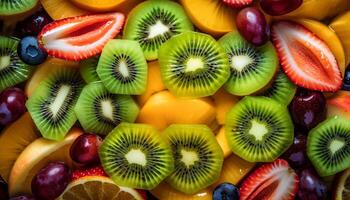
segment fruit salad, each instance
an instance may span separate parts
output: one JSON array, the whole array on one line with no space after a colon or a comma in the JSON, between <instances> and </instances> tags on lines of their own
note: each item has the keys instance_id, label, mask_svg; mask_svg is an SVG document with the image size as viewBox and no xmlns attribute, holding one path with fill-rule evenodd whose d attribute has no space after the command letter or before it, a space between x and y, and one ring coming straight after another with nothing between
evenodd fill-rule
<instances>
[{"instance_id":1,"label":"fruit salad","mask_svg":"<svg viewBox=\"0 0 350 200\"><path fill-rule=\"evenodd\" d=\"M0 0L0 200L257 200L350 200L350 0L98 0Z\"/></svg>"}]
</instances>

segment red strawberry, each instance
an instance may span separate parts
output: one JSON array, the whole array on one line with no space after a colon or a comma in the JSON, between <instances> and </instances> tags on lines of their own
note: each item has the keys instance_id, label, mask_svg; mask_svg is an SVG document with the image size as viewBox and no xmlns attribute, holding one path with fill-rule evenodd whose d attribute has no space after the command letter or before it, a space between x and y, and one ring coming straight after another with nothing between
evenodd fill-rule
<instances>
[{"instance_id":1,"label":"red strawberry","mask_svg":"<svg viewBox=\"0 0 350 200\"><path fill-rule=\"evenodd\" d=\"M241 8L247 6L253 2L253 0L223 0L223 2L231 7L236 8Z\"/></svg>"},{"instance_id":2,"label":"red strawberry","mask_svg":"<svg viewBox=\"0 0 350 200\"><path fill-rule=\"evenodd\" d=\"M147 198L147 194L145 190L137 189L137 192L141 195L144 200L145 200L149 199Z\"/></svg>"},{"instance_id":3,"label":"red strawberry","mask_svg":"<svg viewBox=\"0 0 350 200\"><path fill-rule=\"evenodd\" d=\"M276 47L282 67L289 78L297 85L308 89L326 92L334 92L340 89L342 82L341 72L340 71L335 57L332 52L326 44L314 34L303 26L294 22L284 21L279 21L272 26L272 39L275 47Z\"/></svg>"},{"instance_id":4,"label":"red strawberry","mask_svg":"<svg viewBox=\"0 0 350 200\"><path fill-rule=\"evenodd\" d=\"M107 177L107 175L101 166L96 166L94 167L74 170L72 174L72 181L76 180L83 177L90 176L103 176Z\"/></svg>"},{"instance_id":5,"label":"red strawberry","mask_svg":"<svg viewBox=\"0 0 350 200\"><path fill-rule=\"evenodd\" d=\"M278 159L271 163L265 164L260 167L253 172L247 179L245 179L240 188L240 200L253 200L257 199L262 200L270 200L274 199L283 200L293 200L298 190L298 184L299 180L297 175L294 170L290 168L288 162L282 159Z\"/></svg>"},{"instance_id":6,"label":"red strawberry","mask_svg":"<svg viewBox=\"0 0 350 200\"><path fill-rule=\"evenodd\" d=\"M47 51L49 55L59 58L77 61L82 60L100 53L108 40L113 38L121 31L125 18L122 13L111 13L107 14L88 15L68 18L55 21L45 26L42 30L38 37L38 40L42 47Z\"/></svg>"}]
</instances>

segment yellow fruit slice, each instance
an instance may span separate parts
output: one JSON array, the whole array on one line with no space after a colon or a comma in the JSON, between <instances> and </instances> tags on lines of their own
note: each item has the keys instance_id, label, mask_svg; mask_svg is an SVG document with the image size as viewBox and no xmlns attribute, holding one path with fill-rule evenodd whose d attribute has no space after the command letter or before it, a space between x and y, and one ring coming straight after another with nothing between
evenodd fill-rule
<instances>
[{"instance_id":1,"label":"yellow fruit slice","mask_svg":"<svg viewBox=\"0 0 350 200\"><path fill-rule=\"evenodd\" d=\"M160 200L212 200L212 191L208 188L205 189L195 194L191 195L186 194L178 191L174 189L168 184L164 181L157 186L157 187L150 191L152 194Z\"/></svg>"},{"instance_id":2,"label":"yellow fruit slice","mask_svg":"<svg viewBox=\"0 0 350 200\"><path fill-rule=\"evenodd\" d=\"M131 10L131 8L135 7L138 3L142 1L143 0L71 0L74 4L83 9L89 10L92 11L110 11L117 10L122 12L126 10Z\"/></svg>"},{"instance_id":3,"label":"yellow fruit slice","mask_svg":"<svg viewBox=\"0 0 350 200\"><path fill-rule=\"evenodd\" d=\"M228 32L230 32L236 29L235 22L236 11L233 9L223 4L221 0L180 0L180 2L183 6L187 14L190 18L193 24L197 27L204 32L218 37Z\"/></svg>"},{"instance_id":4,"label":"yellow fruit slice","mask_svg":"<svg viewBox=\"0 0 350 200\"><path fill-rule=\"evenodd\" d=\"M346 67L345 58L345 53L342 44L340 40L334 31L327 26L320 22L314 20L308 19L297 19L296 22L304 26L316 35L327 44L327 45L330 49L334 55L336 59L343 77L344 76Z\"/></svg>"},{"instance_id":5,"label":"yellow fruit slice","mask_svg":"<svg viewBox=\"0 0 350 200\"><path fill-rule=\"evenodd\" d=\"M46 78L48 74L49 74L63 67L66 67L71 68L69 67L78 68L79 66L80 65L76 62L67 61L55 58L48 58L47 61L42 64L38 66L33 75L26 83L25 92L28 97L30 97L33 93L42 80Z\"/></svg>"},{"instance_id":6,"label":"yellow fruit slice","mask_svg":"<svg viewBox=\"0 0 350 200\"><path fill-rule=\"evenodd\" d=\"M213 95L213 98L215 103L217 114L216 118L219 124L221 125L225 124L226 120L226 115L229 110L239 101L239 97L235 96L227 92L222 87L218 92Z\"/></svg>"},{"instance_id":7,"label":"yellow fruit slice","mask_svg":"<svg viewBox=\"0 0 350 200\"><path fill-rule=\"evenodd\" d=\"M88 11L81 9L76 6L69 0L40 0L43 7L50 16L52 19L56 20L64 18L71 17L88 14Z\"/></svg>"},{"instance_id":8,"label":"yellow fruit slice","mask_svg":"<svg viewBox=\"0 0 350 200\"><path fill-rule=\"evenodd\" d=\"M9 184L9 190L10 196L14 196L20 194L27 194L31 193L31 181L37 172L49 163L55 161L63 161L70 166L72 166L72 161L69 154L69 149L71 145L77 137L83 133L79 128L73 128L68 134L64 140L58 142L49 140L42 138L36 140L25 148L16 161L13 167L10 175Z\"/></svg>"},{"instance_id":9,"label":"yellow fruit slice","mask_svg":"<svg viewBox=\"0 0 350 200\"><path fill-rule=\"evenodd\" d=\"M70 183L65 190L56 200L115 200L144 200L141 196L136 190L129 188L117 186L110 178L99 176L88 176L86 177L80 178Z\"/></svg>"},{"instance_id":10,"label":"yellow fruit slice","mask_svg":"<svg viewBox=\"0 0 350 200\"><path fill-rule=\"evenodd\" d=\"M230 148L226 138L225 129L224 125L223 127L221 127L218 134L216 135L216 139L218 143L223 151L224 155L225 158L231 155L232 153L232 152L231 148Z\"/></svg>"},{"instance_id":11,"label":"yellow fruit slice","mask_svg":"<svg viewBox=\"0 0 350 200\"><path fill-rule=\"evenodd\" d=\"M348 169L344 171L339 175L337 183L335 188L334 195L334 199L337 200L346 200L350 199L350 168L348 168Z\"/></svg>"},{"instance_id":12,"label":"yellow fruit slice","mask_svg":"<svg viewBox=\"0 0 350 200\"><path fill-rule=\"evenodd\" d=\"M40 137L36 129L35 125L30 116L29 113L25 113L16 121L3 130L0 137L0 174L6 182L8 182L9 176L12 168L16 160L23 150L31 143L36 139Z\"/></svg>"},{"instance_id":13,"label":"yellow fruit slice","mask_svg":"<svg viewBox=\"0 0 350 200\"><path fill-rule=\"evenodd\" d=\"M334 30L338 37L339 37L344 49L345 53L346 61L346 65L349 65L350 63L350 28L349 24L350 20L350 11L349 11L345 13L336 18L330 23L330 27Z\"/></svg>"},{"instance_id":14,"label":"yellow fruit slice","mask_svg":"<svg viewBox=\"0 0 350 200\"><path fill-rule=\"evenodd\" d=\"M158 61L148 62L148 79L146 91L141 95L136 96L138 104L142 107L151 96L156 93L162 91L166 89L162 81L160 71L160 66Z\"/></svg>"}]
</instances>

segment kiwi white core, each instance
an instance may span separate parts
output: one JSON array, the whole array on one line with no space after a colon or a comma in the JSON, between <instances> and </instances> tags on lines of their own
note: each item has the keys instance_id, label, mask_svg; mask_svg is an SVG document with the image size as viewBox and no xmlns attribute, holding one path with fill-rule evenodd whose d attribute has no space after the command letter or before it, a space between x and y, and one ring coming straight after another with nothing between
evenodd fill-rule
<instances>
[{"instance_id":1,"label":"kiwi white core","mask_svg":"<svg viewBox=\"0 0 350 200\"><path fill-rule=\"evenodd\" d=\"M195 162L199 160L199 158L197 152L193 151L187 150L182 149L181 152L182 157L181 160L186 166L187 167L189 168L190 166L194 165Z\"/></svg>"},{"instance_id":2,"label":"kiwi white core","mask_svg":"<svg viewBox=\"0 0 350 200\"><path fill-rule=\"evenodd\" d=\"M329 145L329 148L332 154L334 154L338 151L345 146L345 142L341 140L337 139L333 140L332 140Z\"/></svg>"},{"instance_id":3,"label":"kiwi white core","mask_svg":"<svg viewBox=\"0 0 350 200\"><path fill-rule=\"evenodd\" d=\"M238 70L236 71L241 71L248 65L254 62L254 60L248 56L246 55L239 55L237 56L233 56L231 59L231 66L232 68Z\"/></svg>"},{"instance_id":4,"label":"kiwi white core","mask_svg":"<svg viewBox=\"0 0 350 200\"><path fill-rule=\"evenodd\" d=\"M102 114L104 117L109 119L113 121L113 106L111 101L109 100L105 100L101 101L101 106Z\"/></svg>"},{"instance_id":5,"label":"kiwi white core","mask_svg":"<svg viewBox=\"0 0 350 200\"><path fill-rule=\"evenodd\" d=\"M126 62L127 61L121 60L119 63L118 70L123 77L128 77L129 75L129 71L128 66Z\"/></svg>"},{"instance_id":6,"label":"kiwi white core","mask_svg":"<svg viewBox=\"0 0 350 200\"><path fill-rule=\"evenodd\" d=\"M187 61L185 69L185 72L193 72L197 70L197 69L201 69L204 68L204 61L203 63L202 59L198 58L191 58Z\"/></svg>"},{"instance_id":7,"label":"kiwi white core","mask_svg":"<svg viewBox=\"0 0 350 200\"><path fill-rule=\"evenodd\" d=\"M150 26L149 31L148 39L151 39L163 34L169 31L169 27L164 24L159 20L154 24L155 25Z\"/></svg>"},{"instance_id":8,"label":"kiwi white core","mask_svg":"<svg viewBox=\"0 0 350 200\"><path fill-rule=\"evenodd\" d=\"M51 103L49 107L52 112L53 116L56 116L58 113L70 92L71 88L69 85L62 85L58 90L57 94L54 101Z\"/></svg>"},{"instance_id":9,"label":"kiwi white core","mask_svg":"<svg viewBox=\"0 0 350 200\"><path fill-rule=\"evenodd\" d=\"M251 126L249 131L247 132L250 134L254 136L256 140L261 141L263 140L264 136L264 135L268 133L268 129L266 128L265 124L262 123L258 121L253 119L251 122Z\"/></svg>"},{"instance_id":10,"label":"kiwi white core","mask_svg":"<svg viewBox=\"0 0 350 200\"><path fill-rule=\"evenodd\" d=\"M1 56L0 59L0 70L1 70L7 67L11 64L11 60L10 56Z\"/></svg>"},{"instance_id":11,"label":"kiwi white core","mask_svg":"<svg viewBox=\"0 0 350 200\"><path fill-rule=\"evenodd\" d=\"M147 163L146 156L140 149L131 149L125 156L125 157L127 160L129 164L137 164L142 166L146 166Z\"/></svg>"}]
</instances>

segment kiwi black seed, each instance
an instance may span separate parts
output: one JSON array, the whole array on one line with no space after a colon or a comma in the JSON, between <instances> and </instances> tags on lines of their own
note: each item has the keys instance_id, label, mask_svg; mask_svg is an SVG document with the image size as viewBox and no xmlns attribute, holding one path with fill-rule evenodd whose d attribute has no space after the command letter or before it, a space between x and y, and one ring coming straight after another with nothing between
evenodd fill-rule
<instances>
[{"instance_id":1,"label":"kiwi black seed","mask_svg":"<svg viewBox=\"0 0 350 200\"><path fill-rule=\"evenodd\" d=\"M85 81L87 83L95 82L96 81L100 81L100 78L99 78L97 73L96 70L98 64L99 58L99 56L95 56L88 59L84 60L80 62L80 73L82 77Z\"/></svg>"},{"instance_id":2,"label":"kiwi black seed","mask_svg":"<svg viewBox=\"0 0 350 200\"><path fill-rule=\"evenodd\" d=\"M177 124L169 126L163 133L163 136L171 146L174 158L175 165L175 169L166 180L171 186L180 191L189 194L195 193L202 189L203 189L214 183L219 177L221 172L223 161L223 153L221 148L217 142L213 133L206 125L185 125Z\"/></svg>"},{"instance_id":3,"label":"kiwi black seed","mask_svg":"<svg viewBox=\"0 0 350 200\"><path fill-rule=\"evenodd\" d=\"M104 85L100 82L94 82L85 86L82 91L76 105L74 110L79 121L85 131L88 132L105 135L107 134L121 122L134 122L138 114L139 110L138 106L130 95L119 95L108 92Z\"/></svg>"},{"instance_id":4,"label":"kiwi black seed","mask_svg":"<svg viewBox=\"0 0 350 200\"><path fill-rule=\"evenodd\" d=\"M123 36L125 39L129 39L138 41L142 49L147 60L154 60L158 58L158 50L161 45L170 38L175 35L189 30L193 30L193 26L182 7L177 3L172 1L156 0L149 0L141 3L132 10L128 17L128 19L124 28Z\"/></svg>"},{"instance_id":5,"label":"kiwi black seed","mask_svg":"<svg viewBox=\"0 0 350 200\"><path fill-rule=\"evenodd\" d=\"M18 14L26 12L32 9L37 5L38 1L39 0L0 0L0 16L6 16Z\"/></svg>"},{"instance_id":6,"label":"kiwi black seed","mask_svg":"<svg viewBox=\"0 0 350 200\"><path fill-rule=\"evenodd\" d=\"M267 86L273 78L278 69L278 59L277 54L274 47L271 42L267 42L265 45L258 47L255 46L246 41L238 32L230 32L223 36L219 41L226 51L230 63L231 75L229 79L225 85L225 89L232 94L239 96L244 96L252 94L257 92Z\"/></svg>"},{"instance_id":7,"label":"kiwi black seed","mask_svg":"<svg viewBox=\"0 0 350 200\"><path fill-rule=\"evenodd\" d=\"M101 56L98 63L97 69L97 73L102 82L106 87L109 92L116 94L122 94L137 95L141 94L146 90L148 73L147 67L147 63L145 59L140 46L136 41L128 40L121 40L111 40L107 43L103 49Z\"/></svg>"},{"instance_id":8,"label":"kiwi black seed","mask_svg":"<svg viewBox=\"0 0 350 200\"><path fill-rule=\"evenodd\" d=\"M166 87L176 96L195 97L200 97L213 95L227 80L229 77L229 65L228 58L224 50L214 38L207 34L192 32L186 32L173 37L162 45L159 51L159 60L162 79Z\"/></svg>"},{"instance_id":9,"label":"kiwi black seed","mask_svg":"<svg viewBox=\"0 0 350 200\"><path fill-rule=\"evenodd\" d=\"M293 124L290 116L287 107L270 98L264 97L253 97L247 96L238 102L227 114L225 131L229 146L234 153L244 159L250 162L269 162L273 161L281 155L293 142L294 130Z\"/></svg>"},{"instance_id":10,"label":"kiwi black seed","mask_svg":"<svg viewBox=\"0 0 350 200\"><path fill-rule=\"evenodd\" d=\"M15 85L24 81L28 79L31 73L33 67L26 64L20 59L17 53L17 48L19 41L15 38L11 38L0 36L0 92L7 88Z\"/></svg>"},{"instance_id":11,"label":"kiwi black seed","mask_svg":"<svg viewBox=\"0 0 350 200\"><path fill-rule=\"evenodd\" d=\"M149 125L143 124L139 124L121 123L106 137L99 150L100 159L103 167L106 172L117 185L140 189L153 189L174 170L174 162L170 146L160 137L156 129Z\"/></svg>"},{"instance_id":12,"label":"kiwi black seed","mask_svg":"<svg viewBox=\"0 0 350 200\"><path fill-rule=\"evenodd\" d=\"M336 117L329 118L310 131L308 135L307 146L307 154L320 176L329 176L333 175L350 167L350 120L340 117L336 116Z\"/></svg>"},{"instance_id":13,"label":"kiwi black seed","mask_svg":"<svg viewBox=\"0 0 350 200\"><path fill-rule=\"evenodd\" d=\"M272 84L267 90L260 94L261 95L272 98L273 99L284 105L289 105L289 104L292 100L296 92L297 86L292 83L282 70L280 70Z\"/></svg>"},{"instance_id":14,"label":"kiwi black seed","mask_svg":"<svg viewBox=\"0 0 350 200\"><path fill-rule=\"evenodd\" d=\"M26 106L33 120L44 138L55 140L59 140L63 139L70 129L76 122L77 118L74 112L74 107L76 103L83 86L84 82L77 69L66 68L62 68L48 75L48 77L41 81L39 86L35 90L31 97L27 100Z\"/></svg>"}]
</instances>

